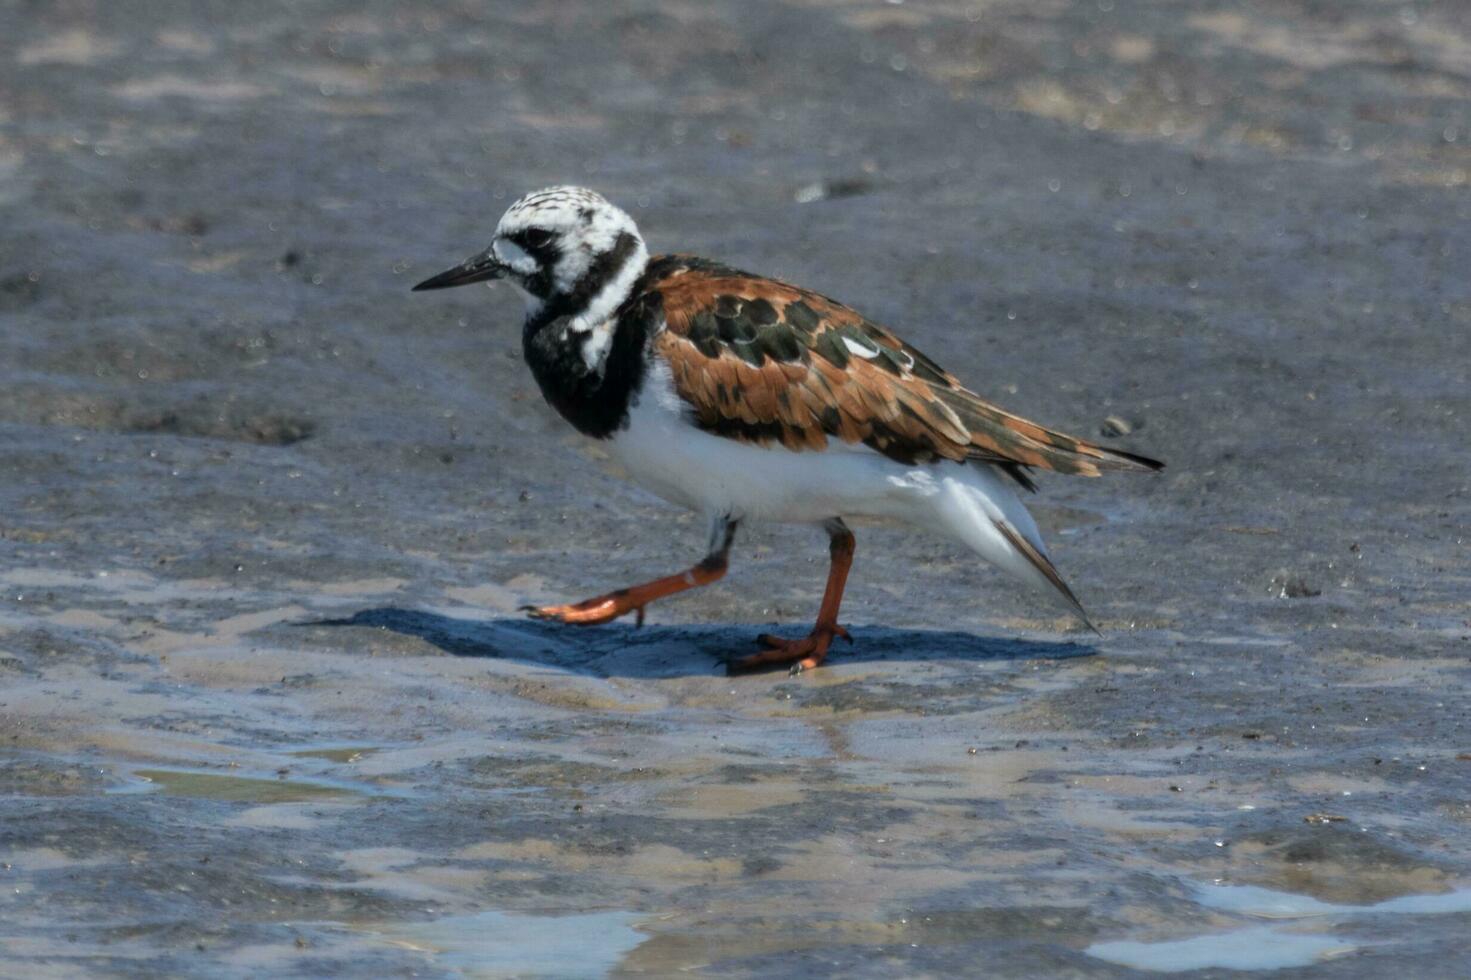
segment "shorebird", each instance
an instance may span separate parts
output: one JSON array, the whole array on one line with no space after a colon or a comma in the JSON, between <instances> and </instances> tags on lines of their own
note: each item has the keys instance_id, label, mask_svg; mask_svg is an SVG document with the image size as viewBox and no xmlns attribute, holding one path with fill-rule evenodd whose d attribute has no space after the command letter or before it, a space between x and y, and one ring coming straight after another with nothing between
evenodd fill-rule
<instances>
[{"instance_id":1,"label":"shorebird","mask_svg":"<svg viewBox=\"0 0 1471 980\"><path fill-rule=\"evenodd\" d=\"M1053 592L1091 628L1082 607L1053 565L1035 523L1012 486L1035 490L1029 471L1040 469L1092 477L1104 470L1159 470L1160 462L1054 431L990 405L916 348L848 307L812 291L689 255L650 255L632 217L591 190L565 186L535 191L514 202L501 218L489 248L412 288L426 291L504 278L520 289L528 303L522 333L524 356L548 403L578 431L602 443L638 485L707 518L708 554L689 570L571 604L526 608L535 618L586 626L636 612L639 623L648 602L722 579L737 528L747 520L818 524L830 536L830 570L815 625L805 638L758 637L764 649L729 662L730 673L786 665L794 672L819 666L835 637L850 638L837 617L856 543L846 517L892 518L958 540L1017 580Z\"/></svg>"}]
</instances>

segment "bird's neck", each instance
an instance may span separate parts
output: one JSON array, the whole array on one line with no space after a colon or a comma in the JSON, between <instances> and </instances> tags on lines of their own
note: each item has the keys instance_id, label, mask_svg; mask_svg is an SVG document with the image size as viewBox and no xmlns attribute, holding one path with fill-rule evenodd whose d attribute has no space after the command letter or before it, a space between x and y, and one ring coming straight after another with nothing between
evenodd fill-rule
<instances>
[{"instance_id":1,"label":"bird's neck","mask_svg":"<svg viewBox=\"0 0 1471 980\"><path fill-rule=\"evenodd\" d=\"M523 355L546 400L582 433L600 439L608 438L627 425L630 409L643 385L648 339L657 329L662 312L658 304L639 300L640 280L648 258L640 242L627 262L572 312L557 312L559 306L551 301L528 315L523 331Z\"/></svg>"},{"instance_id":2,"label":"bird's neck","mask_svg":"<svg viewBox=\"0 0 1471 980\"><path fill-rule=\"evenodd\" d=\"M576 350L587 372L598 373L606 359L616 325L616 313L628 299L648 263L648 251L637 234L620 233L611 247L580 264L573 262L571 269L558 269L556 286L543 298L529 294L526 324L527 336L555 329L564 343Z\"/></svg>"}]
</instances>

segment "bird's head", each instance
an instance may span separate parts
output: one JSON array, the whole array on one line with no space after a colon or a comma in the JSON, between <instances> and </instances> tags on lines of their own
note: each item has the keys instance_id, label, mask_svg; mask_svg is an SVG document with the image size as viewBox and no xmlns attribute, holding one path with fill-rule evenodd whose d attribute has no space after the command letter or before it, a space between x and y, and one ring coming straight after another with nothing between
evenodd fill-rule
<instances>
[{"instance_id":1,"label":"bird's head","mask_svg":"<svg viewBox=\"0 0 1471 980\"><path fill-rule=\"evenodd\" d=\"M529 193L511 205L501 218L490 246L457 266L413 286L415 291L445 288L504 278L519 287L526 295L531 314L581 315L611 313L646 264L648 254L632 217L595 192L579 187L563 186ZM621 285L621 294L609 295Z\"/></svg>"}]
</instances>

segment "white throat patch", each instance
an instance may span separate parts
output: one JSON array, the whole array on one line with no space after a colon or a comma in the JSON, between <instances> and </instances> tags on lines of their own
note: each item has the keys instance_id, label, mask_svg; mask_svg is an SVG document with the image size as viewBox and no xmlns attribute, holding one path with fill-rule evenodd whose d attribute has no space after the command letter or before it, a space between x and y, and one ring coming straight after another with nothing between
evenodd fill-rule
<instances>
[{"instance_id":1,"label":"white throat patch","mask_svg":"<svg viewBox=\"0 0 1471 980\"><path fill-rule=\"evenodd\" d=\"M636 247L616 276L595 295L585 310L575 318L569 326L569 331L586 335L581 347L581 355L588 369L595 372L600 371L610 348L616 323L612 316L628 297L634 285L643 272L648 260L648 252L642 241L637 239Z\"/></svg>"}]
</instances>

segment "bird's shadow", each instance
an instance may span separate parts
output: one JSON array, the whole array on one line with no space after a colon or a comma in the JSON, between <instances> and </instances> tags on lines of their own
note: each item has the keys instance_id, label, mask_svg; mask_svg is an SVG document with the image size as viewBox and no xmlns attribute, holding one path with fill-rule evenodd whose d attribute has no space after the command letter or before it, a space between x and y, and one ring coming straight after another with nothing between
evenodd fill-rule
<instances>
[{"instance_id":1,"label":"bird's shadow","mask_svg":"<svg viewBox=\"0 0 1471 980\"><path fill-rule=\"evenodd\" d=\"M297 625L315 627L361 627L416 638L455 656L511 659L602 677L657 678L698 675L724 675L728 661L757 651L756 636L764 631L795 637L805 632L803 626L760 627L747 624L711 626L607 624L590 629L517 618L469 619L422 610L382 607L359 611L349 617L305 622ZM854 643L834 642L827 663L837 665L857 662L1008 661L1073 658L1095 655L1092 644L978 636L958 631L900 629L881 626L853 626Z\"/></svg>"}]
</instances>

